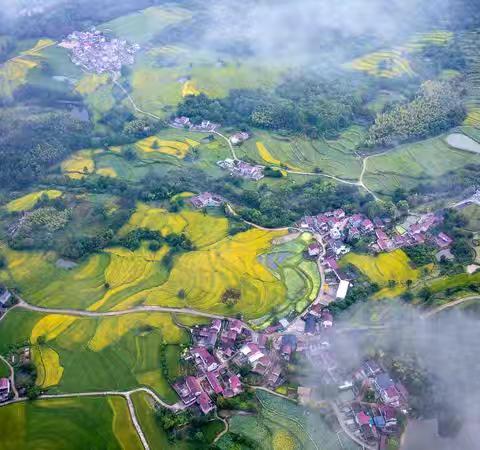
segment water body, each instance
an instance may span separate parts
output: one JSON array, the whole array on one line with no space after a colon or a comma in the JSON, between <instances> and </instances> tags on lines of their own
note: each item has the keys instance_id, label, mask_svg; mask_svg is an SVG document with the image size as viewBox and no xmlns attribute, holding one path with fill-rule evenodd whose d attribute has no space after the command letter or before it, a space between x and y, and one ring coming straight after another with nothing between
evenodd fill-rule
<instances>
[{"instance_id":1,"label":"water body","mask_svg":"<svg viewBox=\"0 0 480 450\"><path fill-rule=\"evenodd\" d=\"M467 136L459 133L453 133L448 135L446 139L447 144L454 148L461 150L468 151L476 153L480 153L480 144L474 140Z\"/></svg>"}]
</instances>

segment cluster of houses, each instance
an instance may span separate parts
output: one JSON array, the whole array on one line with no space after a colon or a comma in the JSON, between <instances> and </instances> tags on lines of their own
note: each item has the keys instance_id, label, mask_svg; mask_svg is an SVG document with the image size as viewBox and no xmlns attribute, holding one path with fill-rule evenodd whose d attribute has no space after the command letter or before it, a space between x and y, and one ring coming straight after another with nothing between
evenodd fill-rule
<instances>
[{"instance_id":1,"label":"cluster of houses","mask_svg":"<svg viewBox=\"0 0 480 450\"><path fill-rule=\"evenodd\" d=\"M239 373L241 367L248 367L248 370L263 377L266 385L270 387L276 387L282 382L281 375L281 366L274 352L267 349L267 334L257 333L246 327L242 321L236 319L224 320L216 319L206 326L196 326L192 330L193 347L189 349L184 359L191 362L194 368L195 374L176 380L173 387L180 397L186 408L197 404L202 413L207 414L215 408L214 399L220 396L227 397L233 397L244 391Z\"/></svg>"},{"instance_id":2,"label":"cluster of houses","mask_svg":"<svg viewBox=\"0 0 480 450\"><path fill-rule=\"evenodd\" d=\"M264 167L260 165L254 165L244 161L228 158L217 162L218 166L226 170L228 170L231 175L256 181L261 180L264 176Z\"/></svg>"},{"instance_id":3,"label":"cluster of houses","mask_svg":"<svg viewBox=\"0 0 480 450\"><path fill-rule=\"evenodd\" d=\"M366 239L373 252L387 252L406 247L427 243L436 246L439 250L437 258L443 256L450 260L452 256L449 249L453 242L452 238L443 232L437 233L431 231L442 222L443 218L441 214L428 213L420 216L409 216L404 223L393 227L390 219L382 219L378 217L371 219L359 213L348 215L341 208L312 216L305 216L300 222L296 224L299 228L320 234L325 243L326 250L321 262L325 270L327 295L334 299L343 299L347 294L350 282L355 275L341 270L336 260L350 251L350 244L361 238ZM308 246L308 256L313 257L319 257L321 248L317 241Z\"/></svg>"},{"instance_id":4,"label":"cluster of houses","mask_svg":"<svg viewBox=\"0 0 480 450\"><path fill-rule=\"evenodd\" d=\"M196 124L192 123L189 117L183 116L178 117L174 117L170 123L171 127L178 128L187 129L191 131L202 132L209 132L211 133L216 131L221 125L217 123L212 122L208 120L202 120L201 124Z\"/></svg>"},{"instance_id":5,"label":"cluster of houses","mask_svg":"<svg viewBox=\"0 0 480 450\"><path fill-rule=\"evenodd\" d=\"M238 132L229 137L231 144L235 145L239 145L241 144L250 138L250 134L247 132Z\"/></svg>"},{"instance_id":6,"label":"cluster of houses","mask_svg":"<svg viewBox=\"0 0 480 450\"><path fill-rule=\"evenodd\" d=\"M408 404L408 393L402 383L394 381L386 370L374 360L368 360L363 362L360 368L354 372L351 386L356 399L343 408L346 425L357 435L369 444L378 443L379 448L385 448L389 436L397 435L401 432L398 416L407 414ZM373 399L365 397L366 392L373 393Z\"/></svg>"},{"instance_id":7,"label":"cluster of houses","mask_svg":"<svg viewBox=\"0 0 480 450\"><path fill-rule=\"evenodd\" d=\"M76 31L72 33L58 45L69 50L72 62L76 65L81 67L88 72L97 73L108 73L116 76L120 76L120 72L123 65L132 65L134 62L134 55L141 48L136 44L129 44L127 41L119 39L109 39L101 32L92 28L91 31L82 32Z\"/></svg>"}]
</instances>

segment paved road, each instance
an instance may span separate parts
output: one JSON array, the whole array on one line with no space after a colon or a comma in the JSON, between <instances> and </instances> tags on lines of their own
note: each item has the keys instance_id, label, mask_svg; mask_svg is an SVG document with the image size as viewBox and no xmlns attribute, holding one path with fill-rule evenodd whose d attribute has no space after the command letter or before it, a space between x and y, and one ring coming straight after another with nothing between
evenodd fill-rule
<instances>
[{"instance_id":1,"label":"paved road","mask_svg":"<svg viewBox=\"0 0 480 450\"><path fill-rule=\"evenodd\" d=\"M193 309L187 308L164 307L158 306L138 306L124 310L112 311L106 311L102 312L96 311L80 310L68 308L52 308L33 305L22 299L15 307L32 311L54 314L69 315L83 317L105 317L120 316L134 313L151 312L155 312L178 313L192 315L214 319L219 319L223 320L229 318L226 316L219 315L198 311Z\"/></svg>"},{"instance_id":2,"label":"paved road","mask_svg":"<svg viewBox=\"0 0 480 450\"><path fill-rule=\"evenodd\" d=\"M475 295L473 296L469 296L458 299L442 305L427 312L421 317L426 318L427 318L432 316L440 312L468 301L476 300L480 300L480 296L479 295Z\"/></svg>"},{"instance_id":3,"label":"paved road","mask_svg":"<svg viewBox=\"0 0 480 450\"><path fill-rule=\"evenodd\" d=\"M336 416L339 423L342 429L348 437L359 445L364 449L372 450L376 450L378 446L369 445L365 442L357 437L347 426L345 423L343 416L335 402L329 402L329 403Z\"/></svg>"}]
</instances>

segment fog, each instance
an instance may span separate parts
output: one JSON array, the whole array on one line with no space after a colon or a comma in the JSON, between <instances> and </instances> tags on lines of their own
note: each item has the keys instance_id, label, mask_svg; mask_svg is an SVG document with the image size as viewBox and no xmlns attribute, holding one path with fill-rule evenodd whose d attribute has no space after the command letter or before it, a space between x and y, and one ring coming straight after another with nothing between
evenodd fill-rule
<instances>
[{"instance_id":1,"label":"fog","mask_svg":"<svg viewBox=\"0 0 480 450\"><path fill-rule=\"evenodd\" d=\"M414 436L410 435L404 450L417 450L418 446L418 439L436 439L448 448L461 448L465 450L479 449L478 444L471 441L471 431L480 427L480 359L479 354L480 332L480 320L474 314L451 309L425 319L417 309L398 300L387 303L384 308L372 307L369 302L354 307L353 311L347 312L336 321L337 330L351 326L350 316L361 317L368 317L372 315L385 318L379 322L386 327L381 330L355 333L350 331L335 333L331 340L332 350L342 370L349 372L360 364L370 351L384 351L387 356L407 355L416 358L422 368L428 372L433 388L432 407L428 418L433 418L446 411L460 421L463 425L458 435L452 439L438 437L435 422L425 422L425 429L417 422L412 428ZM316 380L315 365L312 366L312 380ZM462 446L455 447L455 442Z\"/></svg>"},{"instance_id":2,"label":"fog","mask_svg":"<svg viewBox=\"0 0 480 450\"><path fill-rule=\"evenodd\" d=\"M343 53L346 46L354 48L360 38L370 37L378 47L399 41L410 33L423 30L428 25L440 23L448 8L448 0L429 2L421 0L345 0L338 2L327 0L262 1L248 0L240 2L233 0L221 0L211 5L208 10L213 25L205 28L205 45L210 47L220 45L226 41L237 42L246 42L251 50L260 57L283 56L294 57L299 54L316 54L320 51L334 50L339 53Z\"/></svg>"}]
</instances>

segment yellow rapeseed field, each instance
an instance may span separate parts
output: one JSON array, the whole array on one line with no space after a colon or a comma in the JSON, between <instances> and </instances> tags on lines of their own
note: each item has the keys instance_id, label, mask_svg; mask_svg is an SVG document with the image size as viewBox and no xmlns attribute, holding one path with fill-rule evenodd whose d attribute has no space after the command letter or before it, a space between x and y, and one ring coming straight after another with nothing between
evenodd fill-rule
<instances>
[{"instance_id":1,"label":"yellow rapeseed field","mask_svg":"<svg viewBox=\"0 0 480 450\"><path fill-rule=\"evenodd\" d=\"M109 177L113 178L117 177L117 174L114 168L108 167L104 167L106 168L101 168L97 170L96 169L96 174L100 175L101 176Z\"/></svg>"},{"instance_id":2,"label":"yellow rapeseed field","mask_svg":"<svg viewBox=\"0 0 480 450\"><path fill-rule=\"evenodd\" d=\"M160 286L143 292L139 295L144 298L146 304L157 305L175 306L182 305L205 310L226 311L226 307L221 301L222 294L229 288L240 289L241 297L234 309L240 311L248 317L254 316L259 317L269 312L275 305L283 303L285 299L285 286L263 265L258 260L258 256L270 248L272 239L281 236L282 232L270 232L255 229L226 238L199 251L190 252L182 255L176 260L167 282ZM178 293L180 289L184 289L186 293L186 299L178 299Z\"/></svg>"},{"instance_id":3,"label":"yellow rapeseed field","mask_svg":"<svg viewBox=\"0 0 480 450\"><path fill-rule=\"evenodd\" d=\"M259 154L262 159L269 164L277 165L281 165L281 161L273 157L271 154L262 142L256 142L256 146Z\"/></svg>"},{"instance_id":4,"label":"yellow rapeseed field","mask_svg":"<svg viewBox=\"0 0 480 450\"><path fill-rule=\"evenodd\" d=\"M276 430L273 436L272 444L273 450L295 450L297 447L294 439L290 433L284 430Z\"/></svg>"},{"instance_id":5,"label":"yellow rapeseed field","mask_svg":"<svg viewBox=\"0 0 480 450\"><path fill-rule=\"evenodd\" d=\"M63 172L67 174L71 178L76 179L80 179L84 177L88 173L90 174L94 172L95 166L93 159L93 150L82 150L75 153L68 159L62 162L61 167Z\"/></svg>"},{"instance_id":6,"label":"yellow rapeseed field","mask_svg":"<svg viewBox=\"0 0 480 450\"><path fill-rule=\"evenodd\" d=\"M228 232L228 219L221 217L215 217L196 211L183 210L178 213L173 213L161 208L152 208L148 205L143 203L138 203L136 212L132 216L127 224L120 230L120 234L123 235L137 228L146 228L159 231L165 236L171 233L185 233L197 247L202 247L217 242L226 236Z\"/></svg>"},{"instance_id":7,"label":"yellow rapeseed field","mask_svg":"<svg viewBox=\"0 0 480 450\"><path fill-rule=\"evenodd\" d=\"M189 150L190 146L188 143L178 141L164 140L156 136L151 136L136 142L135 146L140 152L147 153L160 153L169 155L174 156L180 159L184 159Z\"/></svg>"},{"instance_id":8,"label":"yellow rapeseed field","mask_svg":"<svg viewBox=\"0 0 480 450\"><path fill-rule=\"evenodd\" d=\"M52 386L58 385L62 377L64 369L60 364L59 356L57 352L48 346L42 345L37 345L32 348L32 358L37 370L37 375L36 384L44 389Z\"/></svg>"},{"instance_id":9,"label":"yellow rapeseed field","mask_svg":"<svg viewBox=\"0 0 480 450\"><path fill-rule=\"evenodd\" d=\"M393 288L387 288L382 290L382 296L393 296L398 295L405 290L405 284L407 280L415 281L419 276L419 270L411 267L409 263L409 259L403 250L398 250L388 253L382 253L377 256L363 255L352 253L347 254L341 261L344 264L349 263L355 266L373 282L377 283L382 287L386 287L390 280L394 280L398 285Z\"/></svg>"},{"instance_id":10,"label":"yellow rapeseed field","mask_svg":"<svg viewBox=\"0 0 480 450\"><path fill-rule=\"evenodd\" d=\"M196 86L195 82L188 80L183 84L182 91L182 97L185 97L189 95L198 95L201 93L200 92Z\"/></svg>"},{"instance_id":11,"label":"yellow rapeseed field","mask_svg":"<svg viewBox=\"0 0 480 450\"><path fill-rule=\"evenodd\" d=\"M41 337L47 342L55 339L74 323L78 318L70 316L55 314L51 314L45 316L37 322L32 330L30 339L33 344L37 344L40 337Z\"/></svg>"},{"instance_id":12,"label":"yellow rapeseed field","mask_svg":"<svg viewBox=\"0 0 480 450\"><path fill-rule=\"evenodd\" d=\"M51 199L59 198L62 194L62 192L58 190L42 190L40 191L33 192L9 202L6 206L6 209L10 212L28 211L33 208L42 195L47 195Z\"/></svg>"}]
</instances>

